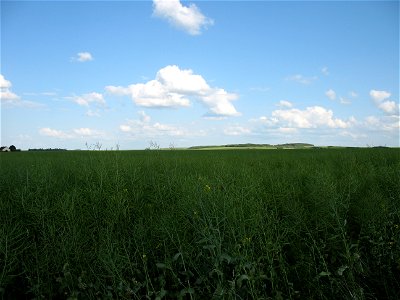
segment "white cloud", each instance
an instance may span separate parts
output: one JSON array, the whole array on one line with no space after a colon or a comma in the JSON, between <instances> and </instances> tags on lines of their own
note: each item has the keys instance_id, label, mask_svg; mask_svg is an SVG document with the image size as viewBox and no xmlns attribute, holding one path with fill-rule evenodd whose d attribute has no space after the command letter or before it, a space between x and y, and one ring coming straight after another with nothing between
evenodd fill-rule
<instances>
[{"instance_id":1,"label":"white cloud","mask_svg":"<svg viewBox=\"0 0 400 300\"><path fill-rule=\"evenodd\" d=\"M329 74L329 71L327 67L326 66L321 69L321 73L326 76L330 75Z\"/></svg>"},{"instance_id":2,"label":"white cloud","mask_svg":"<svg viewBox=\"0 0 400 300\"><path fill-rule=\"evenodd\" d=\"M397 135L399 134L400 124L400 116L398 115L393 115L389 116L379 117L374 116L370 116L366 117L364 121L360 126L371 130L380 131L389 131L396 133Z\"/></svg>"},{"instance_id":3,"label":"white cloud","mask_svg":"<svg viewBox=\"0 0 400 300\"><path fill-rule=\"evenodd\" d=\"M105 89L108 93L118 96L126 96L131 94L131 91L129 87L115 86L106 86Z\"/></svg>"},{"instance_id":4,"label":"white cloud","mask_svg":"<svg viewBox=\"0 0 400 300\"><path fill-rule=\"evenodd\" d=\"M370 94L371 98L376 102L378 102L378 103L390 97L391 95L392 94L386 91L372 90L371 89Z\"/></svg>"},{"instance_id":5,"label":"white cloud","mask_svg":"<svg viewBox=\"0 0 400 300\"><path fill-rule=\"evenodd\" d=\"M281 107L290 108L294 105L289 101L285 100L281 100L276 106Z\"/></svg>"},{"instance_id":6,"label":"white cloud","mask_svg":"<svg viewBox=\"0 0 400 300\"><path fill-rule=\"evenodd\" d=\"M11 88L12 85L10 81L6 80L4 76L1 73L0 75L0 88L2 89L6 89Z\"/></svg>"},{"instance_id":7,"label":"white cloud","mask_svg":"<svg viewBox=\"0 0 400 300\"><path fill-rule=\"evenodd\" d=\"M73 130L67 132L46 127L44 128L39 129L39 133L44 136L52 137L56 138L65 139L69 139L83 137L87 138L90 137L103 137L104 133L100 131L88 128L83 128L71 129Z\"/></svg>"},{"instance_id":8,"label":"white cloud","mask_svg":"<svg viewBox=\"0 0 400 300\"><path fill-rule=\"evenodd\" d=\"M350 104L351 104L351 101L343 97L339 97L339 100L341 104L347 104L345 105Z\"/></svg>"},{"instance_id":9,"label":"white cloud","mask_svg":"<svg viewBox=\"0 0 400 300\"><path fill-rule=\"evenodd\" d=\"M239 97L236 94L230 93L220 88L210 87L201 75L193 74L193 71L189 69L181 69L175 65L169 65L159 70L156 75L156 78L145 83L132 84L127 87L115 86L106 86L106 91L111 94L118 96L126 95L130 95L136 105L146 107L186 107L190 105L190 98L195 98L208 107L210 115L221 116L236 116L240 114L233 105L231 101L235 100Z\"/></svg>"},{"instance_id":10,"label":"white cloud","mask_svg":"<svg viewBox=\"0 0 400 300\"><path fill-rule=\"evenodd\" d=\"M43 104L31 101L26 100L22 100L20 96L11 91L12 83L8 80L6 80L4 76L0 73L0 102L3 106L3 104L7 107L15 107L33 109L46 107Z\"/></svg>"},{"instance_id":11,"label":"white cloud","mask_svg":"<svg viewBox=\"0 0 400 300\"><path fill-rule=\"evenodd\" d=\"M326 91L325 94L330 100L335 100L336 98L336 92L334 90L330 89Z\"/></svg>"},{"instance_id":12,"label":"white cloud","mask_svg":"<svg viewBox=\"0 0 400 300\"><path fill-rule=\"evenodd\" d=\"M47 128L41 128L39 131L40 134L44 136L54 137L64 139L69 138L73 137L72 136L60 130L57 130L46 127Z\"/></svg>"},{"instance_id":13,"label":"white cloud","mask_svg":"<svg viewBox=\"0 0 400 300\"><path fill-rule=\"evenodd\" d=\"M389 115L395 115L399 113L399 104L394 101L388 99L391 95L391 93L386 91L372 90L371 89L370 94L370 95L372 99L380 110Z\"/></svg>"},{"instance_id":14,"label":"white cloud","mask_svg":"<svg viewBox=\"0 0 400 300\"><path fill-rule=\"evenodd\" d=\"M138 113L140 117L141 122L145 123L149 123L151 121L151 117L147 115L144 111L139 111Z\"/></svg>"},{"instance_id":15,"label":"white cloud","mask_svg":"<svg viewBox=\"0 0 400 300\"><path fill-rule=\"evenodd\" d=\"M287 77L286 80L294 81L299 83L307 85L311 83L319 78L317 76L307 77L306 77L300 74L295 74L297 75L292 75Z\"/></svg>"},{"instance_id":16,"label":"white cloud","mask_svg":"<svg viewBox=\"0 0 400 300\"><path fill-rule=\"evenodd\" d=\"M257 86L255 87L251 87L250 89L251 91L262 92L266 92L270 90L272 88L268 87Z\"/></svg>"},{"instance_id":17,"label":"white cloud","mask_svg":"<svg viewBox=\"0 0 400 300\"><path fill-rule=\"evenodd\" d=\"M283 127L298 128L318 128L322 127L337 128L346 128L351 124L349 123L337 118L333 118L333 112L317 105L312 107L308 107L304 110L296 109L280 110L276 110L272 112L272 119L276 123L286 125Z\"/></svg>"},{"instance_id":18,"label":"white cloud","mask_svg":"<svg viewBox=\"0 0 400 300\"><path fill-rule=\"evenodd\" d=\"M296 128L285 127L281 127L277 129L278 132L286 134L290 134L297 133L298 131L298 129Z\"/></svg>"},{"instance_id":19,"label":"white cloud","mask_svg":"<svg viewBox=\"0 0 400 300\"><path fill-rule=\"evenodd\" d=\"M89 105L93 103L102 106L106 105L104 104L106 103L102 94L94 92L90 93L84 94L80 96L65 97L68 99L70 99L79 105L89 107Z\"/></svg>"},{"instance_id":20,"label":"white cloud","mask_svg":"<svg viewBox=\"0 0 400 300\"><path fill-rule=\"evenodd\" d=\"M88 137L101 136L104 134L100 131L88 128L76 128L78 129L73 129L73 133L77 136L84 137Z\"/></svg>"},{"instance_id":21,"label":"white cloud","mask_svg":"<svg viewBox=\"0 0 400 300\"><path fill-rule=\"evenodd\" d=\"M190 131L186 128L180 127L174 125L168 124L163 124L159 122L151 122L151 118L143 111L139 111L138 114L140 118L135 120L128 120L123 124L119 126L120 131L121 131L132 137L139 138L154 138L166 136L173 137L183 137L204 136L204 130L196 131Z\"/></svg>"},{"instance_id":22,"label":"white cloud","mask_svg":"<svg viewBox=\"0 0 400 300\"><path fill-rule=\"evenodd\" d=\"M10 81L5 79L5 78L1 73L0 75L0 98L1 102L9 102L16 101L20 99L21 98L10 90L10 89L12 85Z\"/></svg>"},{"instance_id":23,"label":"white cloud","mask_svg":"<svg viewBox=\"0 0 400 300\"><path fill-rule=\"evenodd\" d=\"M185 31L191 35L197 35L201 33L202 28L206 28L210 25L213 25L213 20L203 15L199 9L195 4L191 4L188 6L183 6L179 0L153 0L153 15L160 18L165 19L171 24Z\"/></svg>"},{"instance_id":24,"label":"white cloud","mask_svg":"<svg viewBox=\"0 0 400 300\"><path fill-rule=\"evenodd\" d=\"M80 52L76 54L77 55L70 60L72 61L76 61L83 62L92 61L94 59L91 53L87 52Z\"/></svg>"},{"instance_id":25,"label":"white cloud","mask_svg":"<svg viewBox=\"0 0 400 300\"><path fill-rule=\"evenodd\" d=\"M355 133L347 131L344 131L339 133L340 136L349 137L355 140L368 137L368 135L363 133Z\"/></svg>"},{"instance_id":26,"label":"white cloud","mask_svg":"<svg viewBox=\"0 0 400 300\"><path fill-rule=\"evenodd\" d=\"M397 114L399 110L399 106L396 102L392 101L384 101L378 105L378 109L379 108L387 114L392 115Z\"/></svg>"},{"instance_id":27,"label":"white cloud","mask_svg":"<svg viewBox=\"0 0 400 300\"><path fill-rule=\"evenodd\" d=\"M225 135L238 136L243 135L247 135L251 134L251 130L248 128L247 128L240 126L231 126L229 127L224 129L224 133Z\"/></svg>"}]
</instances>

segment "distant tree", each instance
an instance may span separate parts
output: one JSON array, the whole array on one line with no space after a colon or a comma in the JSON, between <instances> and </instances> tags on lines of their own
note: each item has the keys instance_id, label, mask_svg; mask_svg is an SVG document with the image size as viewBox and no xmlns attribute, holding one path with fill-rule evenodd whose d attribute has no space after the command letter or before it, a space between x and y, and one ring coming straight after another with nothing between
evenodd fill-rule
<instances>
[{"instance_id":1,"label":"distant tree","mask_svg":"<svg viewBox=\"0 0 400 300\"><path fill-rule=\"evenodd\" d=\"M9 147L10 151L16 151L17 150L15 146L13 145L12 145Z\"/></svg>"}]
</instances>

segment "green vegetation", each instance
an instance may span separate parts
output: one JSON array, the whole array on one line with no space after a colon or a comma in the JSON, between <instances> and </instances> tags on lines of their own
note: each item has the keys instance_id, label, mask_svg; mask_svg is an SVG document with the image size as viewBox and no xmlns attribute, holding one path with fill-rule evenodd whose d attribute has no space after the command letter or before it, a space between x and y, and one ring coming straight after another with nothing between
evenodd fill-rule
<instances>
[{"instance_id":1,"label":"green vegetation","mask_svg":"<svg viewBox=\"0 0 400 300\"><path fill-rule=\"evenodd\" d=\"M105 151L27 152L9 153L0 156L2 175L0 181L0 296L6 299L68 299L323 299L400 299L400 153L398 149L372 149L343 149L196 151Z\"/></svg>"}]
</instances>

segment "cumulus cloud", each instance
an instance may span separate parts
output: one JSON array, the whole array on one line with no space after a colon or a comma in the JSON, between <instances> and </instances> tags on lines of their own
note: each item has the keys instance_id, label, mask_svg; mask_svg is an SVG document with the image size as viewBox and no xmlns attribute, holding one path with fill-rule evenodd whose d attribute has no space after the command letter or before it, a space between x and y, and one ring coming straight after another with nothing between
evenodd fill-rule
<instances>
[{"instance_id":1,"label":"cumulus cloud","mask_svg":"<svg viewBox=\"0 0 400 300\"><path fill-rule=\"evenodd\" d=\"M371 90L370 92L370 96L378 108L384 112L386 114L391 115L395 115L399 113L399 104L394 101L388 99L391 95L391 93L386 91L375 90Z\"/></svg>"},{"instance_id":2,"label":"cumulus cloud","mask_svg":"<svg viewBox=\"0 0 400 300\"><path fill-rule=\"evenodd\" d=\"M372 90L371 89L370 94L371 97L374 101L379 103L388 98L391 96L391 93L390 93L386 91Z\"/></svg>"},{"instance_id":3,"label":"cumulus cloud","mask_svg":"<svg viewBox=\"0 0 400 300\"><path fill-rule=\"evenodd\" d=\"M335 100L336 98L336 92L334 90L330 89L326 91L325 94L330 100Z\"/></svg>"},{"instance_id":4,"label":"cumulus cloud","mask_svg":"<svg viewBox=\"0 0 400 300\"><path fill-rule=\"evenodd\" d=\"M75 55L75 56L71 58L71 61L85 62L92 61L94 59L91 53L87 52L80 52Z\"/></svg>"},{"instance_id":5,"label":"cumulus cloud","mask_svg":"<svg viewBox=\"0 0 400 300\"><path fill-rule=\"evenodd\" d=\"M71 131L65 132L67 131L58 130L47 127L39 129L39 133L44 136L52 137L62 139L67 139L83 137L97 137L104 136L104 133L100 131L88 128L82 128L72 129Z\"/></svg>"},{"instance_id":6,"label":"cumulus cloud","mask_svg":"<svg viewBox=\"0 0 400 300\"><path fill-rule=\"evenodd\" d=\"M138 112L140 118L135 120L128 120L123 124L120 125L119 128L122 132L128 133L133 136L140 137L154 137L166 135L171 136L183 136L187 134L186 130L182 128L167 124L163 124L158 122L151 122L151 118L143 110Z\"/></svg>"},{"instance_id":7,"label":"cumulus cloud","mask_svg":"<svg viewBox=\"0 0 400 300\"><path fill-rule=\"evenodd\" d=\"M39 129L39 133L44 136L46 136L58 138L64 139L66 138L70 138L73 136L64 132L64 131L53 129L46 127L47 128L43 128Z\"/></svg>"},{"instance_id":8,"label":"cumulus cloud","mask_svg":"<svg viewBox=\"0 0 400 300\"><path fill-rule=\"evenodd\" d=\"M386 101L385 101L379 104L378 107L379 108L384 112L387 114L392 115L398 113L399 109L399 107L397 103L393 101L388 101L390 100Z\"/></svg>"},{"instance_id":9,"label":"cumulus cloud","mask_svg":"<svg viewBox=\"0 0 400 300\"><path fill-rule=\"evenodd\" d=\"M286 80L294 81L305 85L311 84L313 82L319 78L317 76L307 77L300 74L295 74L297 75L292 75L287 77Z\"/></svg>"},{"instance_id":10,"label":"cumulus cloud","mask_svg":"<svg viewBox=\"0 0 400 300\"><path fill-rule=\"evenodd\" d=\"M275 106L287 108L291 108L293 105L290 101L284 100L282 100Z\"/></svg>"},{"instance_id":11,"label":"cumulus cloud","mask_svg":"<svg viewBox=\"0 0 400 300\"><path fill-rule=\"evenodd\" d=\"M78 129L73 129L73 133L77 136L84 137L99 137L104 135L104 133L100 131L89 128L76 128Z\"/></svg>"},{"instance_id":12,"label":"cumulus cloud","mask_svg":"<svg viewBox=\"0 0 400 300\"><path fill-rule=\"evenodd\" d=\"M0 75L0 88L2 89L6 89L11 88L12 85L10 81L6 80L4 76L1 73Z\"/></svg>"},{"instance_id":13,"label":"cumulus cloud","mask_svg":"<svg viewBox=\"0 0 400 300\"><path fill-rule=\"evenodd\" d=\"M347 128L350 124L338 118L333 118L333 112L317 105L312 107L308 107L304 110L296 109L278 110L272 111L272 120L276 123L281 124L285 124L285 127L296 128L317 128L321 127L338 128Z\"/></svg>"},{"instance_id":14,"label":"cumulus cloud","mask_svg":"<svg viewBox=\"0 0 400 300\"><path fill-rule=\"evenodd\" d=\"M203 15L199 9L195 4L191 4L188 6L183 6L179 0L153 0L153 15L160 18L168 21L172 25L185 31L191 35L199 35L202 29L210 25L213 25L213 20Z\"/></svg>"},{"instance_id":15,"label":"cumulus cloud","mask_svg":"<svg viewBox=\"0 0 400 300\"><path fill-rule=\"evenodd\" d=\"M374 116L369 116L365 118L364 122L362 122L361 126L368 129L378 131L387 131L396 133L397 135L399 134L400 124L400 116L398 115L391 115L389 116L380 117Z\"/></svg>"},{"instance_id":16,"label":"cumulus cloud","mask_svg":"<svg viewBox=\"0 0 400 300\"><path fill-rule=\"evenodd\" d=\"M186 107L190 105L190 98L196 99L206 106L209 110L208 114L218 116L236 116L241 114L236 109L231 102L239 97L236 94L230 93L221 88L210 87L209 85L201 75L194 74L192 70L188 69L181 69L175 65L170 65L159 70L156 75L156 78L145 83L132 84L127 87L117 86L106 86L106 91L111 94L118 96L129 95L136 105L144 107Z\"/></svg>"},{"instance_id":17,"label":"cumulus cloud","mask_svg":"<svg viewBox=\"0 0 400 300\"><path fill-rule=\"evenodd\" d=\"M65 98L70 99L74 102L81 106L84 106L89 107L90 104L95 104L100 106L104 106L105 104L106 103L102 94L94 92L90 93L89 93L78 96L67 97Z\"/></svg>"},{"instance_id":18,"label":"cumulus cloud","mask_svg":"<svg viewBox=\"0 0 400 300\"><path fill-rule=\"evenodd\" d=\"M6 80L4 76L1 73L0 75L0 98L1 102L9 102L16 101L20 99L20 97L11 91L11 89L12 83L8 80Z\"/></svg>"},{"instance_id":19,"label":"cumulus cloud","mask_svg":"<svg viewBox=\"0 0 400 300\"><path fill-rule=\"evenodd\" d=\"M3 106L3 104L7 107L15 107L33 109L46 107L43 104L31 101L21 99L21 97L13 92L11 91L12 84L9 80L5 79L5 78L1 73L0 76L0 102Z\"/></svg>"}]
</instances>

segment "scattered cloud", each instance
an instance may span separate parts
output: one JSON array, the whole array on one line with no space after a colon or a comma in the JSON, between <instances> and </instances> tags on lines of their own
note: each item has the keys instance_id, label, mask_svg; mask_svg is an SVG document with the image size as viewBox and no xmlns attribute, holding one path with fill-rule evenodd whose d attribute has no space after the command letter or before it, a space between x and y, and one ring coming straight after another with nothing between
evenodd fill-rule
<instances>
[{"instance_id":1,"label":"scattered cloud","mask_svg":"<svg viewBox=\"0 0 400 300\"><path fill-rule=\"evenodd\" d=\"M44 136L53 137L63 139L72 138L72 135L70 135L60 130L53 129L46 127L47 128L43 128L39 129L39 133Z\"/></svg>"},{"instance_id":2,"label":"scattered cloud","mask_svg":"<svg viewBox=\"0 0 400 300\"><path fill-rule=\"evenodd\" d=\"M319 78L317 76L307 77L304 76L300 74L295 74L297 75L292 75L287 77L286 80L294 81L299 83L301 84L308 85L312 83L313 82Z\"/></svg>"},{"instance_id":3,"label":"scattered cloud","mask_svg":"<svg viewBox=\"0 0 400 300\"><path fill-rule=\"evenodd\" d=\"M91 53L87 52L80 52L76 54L77 55L73 57L72 56L71 61L86 62L94 60L94 59Z\"/></svg>"},{"instance_id":4,"label":"scattered cloud","mask_svg":"<svg viewBox=\"0 0 400 300\"><path fill-rule=\"evenodd\" d=\"M379 117L375 116L370 116L366 117L364 121L360 124L359 125L368 129L376 131L384 131L391 132L389 131L396 133L397 135L399 134L400 124L400 116L398 115L392 115L390 116Z\"/></svg>"},{"instance_id":5,"label":"scattered cloud","mask_svg":"<svg viewBox=\"0 0 400 300\"><path fill-rule=\"evenodd\" d=\"M282 127L299 128L318 128L322 127L335 128L346 128L350 126L349 122L344 121L338 118L333 118L333 112L317 105L312 107L308 107L304 110L296 109L295 108L284 110L276 110L272 112L272 117L271 119L272 123L280 124L285 125Z\"/></svg>"},{"instance_id":6,"label":"scattered cloud","mask_svg":"<svg viewBox=\"0 0 400 300\"><path fill-rule=\"evenodd\" d=\"M58 130L47 127L43 128L39 128L39 135L63 139L68 139L84 137L88 138L89 137L104 137L104 132L88 128L82 128L72 129L71 131L65 132L67 131Z\"/></svg>"},{"instance_id":7,"label":"scattered cloud","mask_svg":"<svg viewBox=\"0 0 400 300\"><path fill-rule=\"evenodd\" d=\"M201 75L193 74L193 71L189 69L181 69L175 65L169 65L159 70L156 75L156 78L145 83L132 84L127 87L115 86L106 86L106 91L111 94L118 96L129 95L136 105L144 107L154 107L158 108L175 107L188 107L190 104L190 98L194 98L203 104L209 109L208 114L216 116L236 116L240 115L231 102L237 99L238 95L228 92L221 88L210 87Z\"/></svg>"},{"instance_id":8,"label":"scattered cloud","mask_svg":"<svg viewBox=\"0 0 400 300\"><path fill-rule=\"evenodd\" d=\"M336 92L334 90L330 89L326 91L325 94L330 100L335 100L336 98Z\"/></svg>"},{"instance_id":9,"label":"scattered cloud","mask_svg":"<svg viewBox=\"0 0 400 300\"><path fill-rule=\"evenodd\" d=\"M250 129L245 127L239 126L232 126L225 128L224 131L223 131L225 135L236 136L244 135L248 135L252 133Z\"/></svg>"},{"instance_id":10,"label":"scattered cloud","mask_svg":"<svg viewBox=\"0 0 400 300\"><path fill-rule=\"evenodd\" d=\"M293 134L298 132L298 129L297 128L285 127L280 127L276 130L279 132L285 134Z\"/></svg>"},{"instance_id":11,"label":"scattered cloud","mask_svg":"<svg viewBox=\"0 0 400 300\"><path fill-rule=\"evenodd\" d=\"M312 129L319 128L317 129L328 128L349 128L353 126L356 121L353 116L346 121L339 118L335 118L332 111L320 106L312 106L303 110L295 108L273 110L270 117L262 116L256 119L249 119L251 123L261 124L270 128L274 128L276 129L281 128L280 132L294 133L298 129Z\"/></svg>"},{"instance_id":12,"label":"scattered cloud","mask_svg":"<svg viewBox=\"0 0 400 300\"><path fill-rule=\"evenodd\" d=\"M8 80L6 80L4 76L1 73L0 76L0 99L2 103L5 102L19 101L20 97L11 91L11 89L12 83Z\"/></svg>"},{"instance_id":13,"label":"scattered cloud","mask_svg":"<svg viewBox=\"0 0 400 300\"><path fill-rule=\"evenodd\" d=\"M399 112L399 107L397 103L393 101L384 101L378 105L378 108L382 110L384 112L389 115L393 115Z\"/></svg>"},{"instance_id":14,"label":"scattered cloud","mask_svg":"<svg viewBox=\"0 0 400 300\"><path fill-rule=\"evenodd\" d=\"M341 104L346 104L344 105L351 104L351 101L350 100L343 97L339 97L339 100Z\"/></svg>"},{"instance_id":15,"label":"scattered cloud","mask_svg":"<svg viewBox=\"0 0 400 300\"><path fill-rule=\"evenodd\" d=\"M251 91L262 92L266 92L270 90L270 87L264 87L260 86L258 87L251 87L250 89Z\"/></svg>"},{"instance_id":16,"label":"scattered cloud","mask_svg":"<svg viewBox=\"0 0 400 300\"><path fill-rule=\"evenodd\" d=\"M78 129L73 129L73 133L77 136L84 137L99 137L104 135L104 133L100 131L88 128L76 128Z\"/></svg>"},{"instance_id":17,"label":"scattered cloud","mask_svg":"<svg viewBox=\"0 0 400 300\"><path fill-rule=\"evenodd\" d=\"M202 29L207 27L213 25L214 21L211 19L203 15L198 7L194 4L190 4L189 6L185 6L178 0L153 0L153 15L162 19L164 19L174 26L185 31L191 35L197 35L201 34Z\"/></svg>"},{"instance_id":18,"label":"scattered cloud","mask_svg":"<svg viewBox=\"0 0 400 300\"><path fill-rule=\"evenodd\" d=\"M6 80L4 76L1 73L0 75L0 88L2 89L6 89L11 88L12 85L10 81Z\"/></svg>"},{"instance_id":19,"label":"scattered cloud","mask_svg":"<svg viewBox=\"0 0 400 300\"><path fill-rule=\"evenodd\" d=\"M123 124L120 125L119 128L122 132L128 133L132 136L139 137L154 137L167 135L168 136L182 136L187 135L188 131L182 128L167 124L162 124L158 122L151 122L151 118L143 110L138 112L140 119L132 120L128 120Z\"/></svg>"},{"instance_id":20,"label":"scattered cloud","mask_svg":"<svg viewBox=\"0 0 400 300\"><path fill-rule=\"evenodd\" d=\"M364 133L354 133L346 130L339 133L340 136L349 137L355 140L360 139L362 139L368 137L368 135Z\"/></svg>"},{"instance_id":21,"label":"scattered cloud","mask_svg":"<svg viewBox=\"0 0 400 300\"><path fill-rule=\"evenodd\" d=\"M285 100L281 100L277 105L276 103L276 106L286 108L290 108L294 105L289 101Z\"/></svg>"},{"instance_id":22,"label":"scattered cloud","mask_svg":"<svg viewBox=\"0 0 400 300\"><path fill-rule=\"evenodd\" d=\"M1 74L0 75L0 102L3 106L3 104L7 107L16 107L33 109L46 107L43 104L36 102L26 100L22 100L20 96L11 91L12 83L8 80Z\"/></svg>"},{"instance_id":23,"label":"scattered cloud","mask_svg":"<svg viewBox=\"0 0 400 300\"><path fill-rule=\"evenodd\" d=\"M327 67L326 66L321 69L321 73L326 76L330 75L329 74L329 71Z\"/></svg>"},{"instance_id":24,"label":"scattered cloud","mask_svg":"<svg viewBox=\"0 0 400 300\"><path fill-rule=\"evenodd\" d=\"M388 91L371 90L370 93L371 98L376 102L379 103L388 98L391 96L391 93L387 92Z\"/></svg>"},{"instance_id":25,"label":"scattered cloud","mask_svg":"<svg viewBox=\"0 0 400 300\"><path fill-rule=\"evenodd\" d=\"M94 92L90 93L89 93L78 96L66 97L66 98L71 100L81 106L89 107L90 104L95 104L99 106L105 106L106 103L102 94Z\"/></svg>"},{"instance_id":26,"label":"scattered cloud","mask_svg":"<svg viewBox=\"0 0 400 300\"><path fill-rule=\"evenodd\" d=\"M394 101L388 99L391 95L391 93L386 91L375 90L371 90L370 92L370 96L379 109L383 111L385 114L390 115L395 115L399 113L399 104Z\"/></svg>"}]
</instances>

